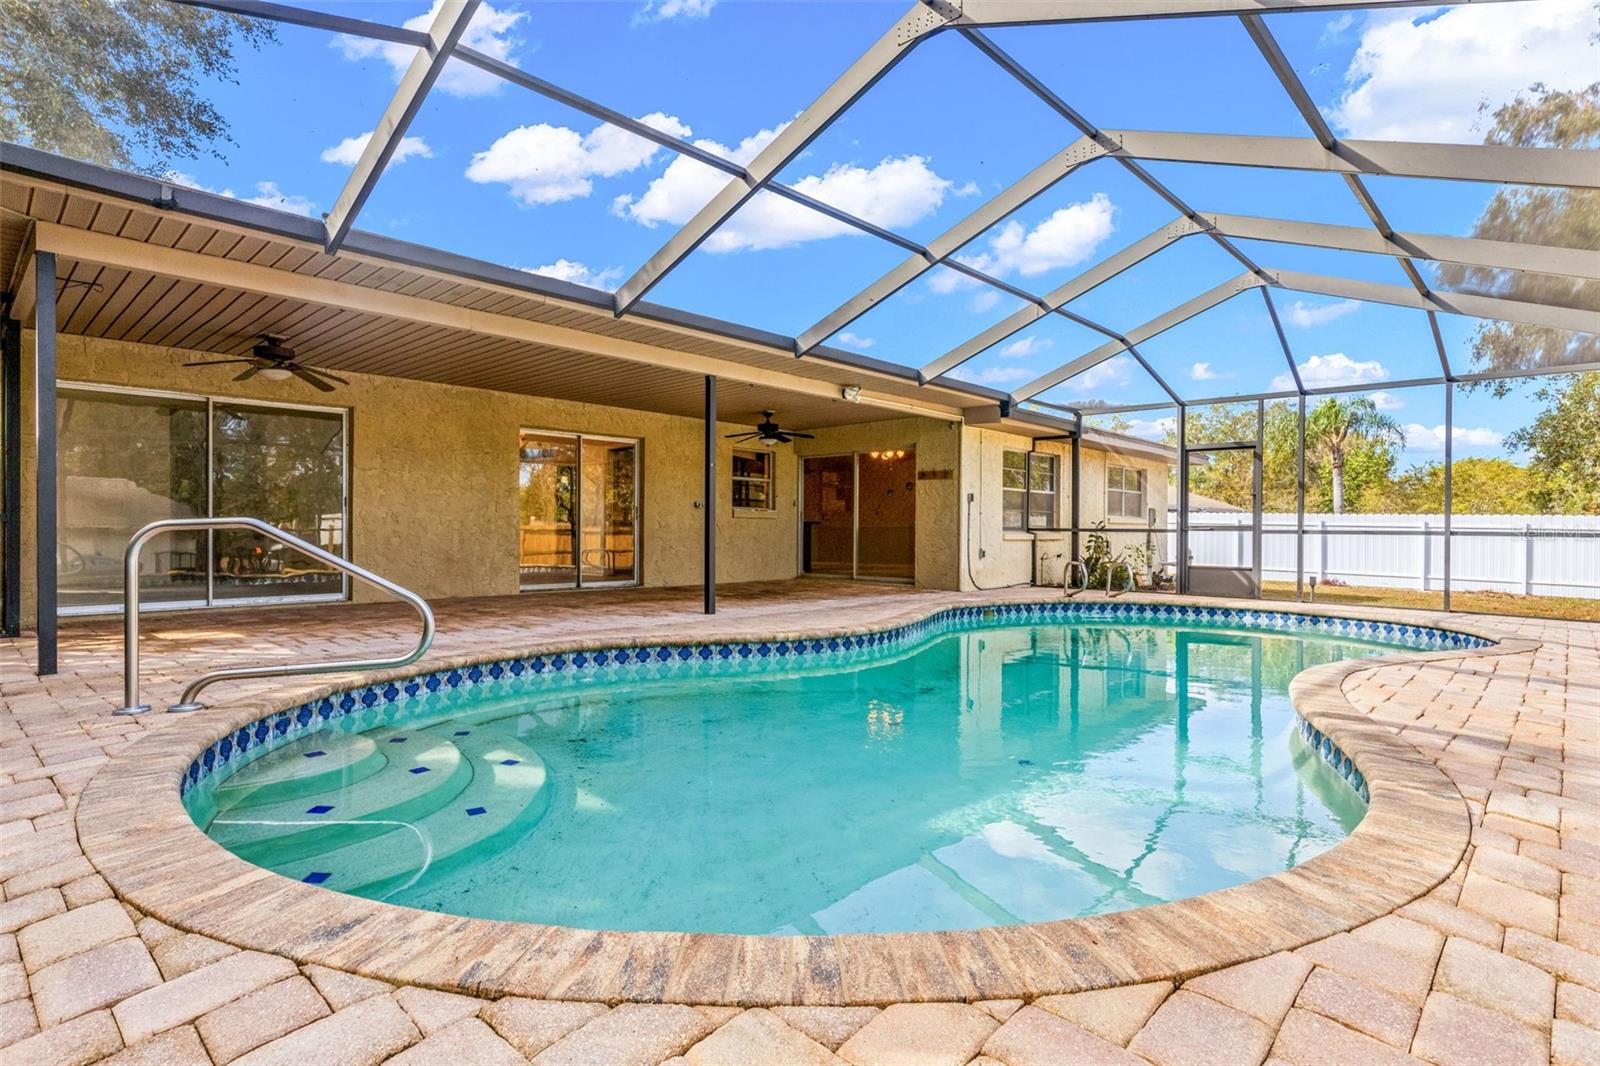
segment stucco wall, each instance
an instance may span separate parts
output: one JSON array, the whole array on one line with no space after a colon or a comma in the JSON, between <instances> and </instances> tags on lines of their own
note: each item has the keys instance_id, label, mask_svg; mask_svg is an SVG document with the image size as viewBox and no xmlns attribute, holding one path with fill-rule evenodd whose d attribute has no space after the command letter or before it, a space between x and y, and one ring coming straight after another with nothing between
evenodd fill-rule
<instances>
[{"instance_id":1,"label":"stucco wall","mask_svg":"<svg viewBox=\"0 0 1600 1066\"><path fill-rule=\"evenodd\" d=\"M642 579L649 587L700 583L702 544L702 423L695 419L376 376L344 374L352 384L327 395L298 382L231 381L237 367L183 368L180 364L212 354L63 335L58 344L58 379L242 399L342 406L350 410L351 555L354 561L430 597L516 593L517 589L517 437L521 427L642 438ZM718 491L718 579L722 582L793 578L797 567L796 462L792 447L775 447L776 509L769 516L736 516L731 503L731 444L722 436L748 427L719 426ZM24 399L24 614L32 612L32 402ZM32 333L24 333L24 397L31 397ZM358 588L357 599L383 597Z\"/></svg>"},{"instance_id":2,"label":"stucco wall","mask_svg":"<svg viewBox=\"0 0 1600 1066\"><path fill-rule=\"evenodd\" d=\"M1031 533L1004 530L1002 499L1003 452L1029 450L1029 439L991 429L967 427L963 431L963 477L966 491L975 494L970 522L970 535L962 546L970 554L971 576L962 570L963 588L988 588L1027 583L1034 575L1034 556L1038 558L1037 578L1041 584L1058 584L1071 553L1069 533ZM1156 507L1159 520L1165 522L1169 470L1165 462L1140 456L1111 454L1092 446L1083 447L1080 456L1081 499L1080 524L1087 528L1105 519L1108 529L1129 531L1109 534L1113 552L1120 552L1150 539L1146 521L1106 519L1106 471L1109 463L1146 470L1146 507ZM1040 441L1037 451L1058 456L1058 525L1070 526L1071 474L1069 441ZM1159 534L1154 535L1157 550L1162 546ZM1080 555L1084 546L1080 536Z\"/></svg>"}]
</instances>

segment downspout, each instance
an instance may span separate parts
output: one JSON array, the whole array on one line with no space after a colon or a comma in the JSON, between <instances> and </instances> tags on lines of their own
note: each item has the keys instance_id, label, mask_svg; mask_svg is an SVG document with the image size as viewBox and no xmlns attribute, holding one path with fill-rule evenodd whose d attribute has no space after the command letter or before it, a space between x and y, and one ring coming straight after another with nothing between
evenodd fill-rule
<instances>
[{"instance_id":1,"label":"downspout","mask_svg":"<svg viewBox=\"0 0 1600 1066\"><path fill-rule=\"evenodd\" d=\"M1031 480L1032 460L1037 451L1037 445L1042 441L1058 441L1069 440L1073 442L1073 457L1076 461L1077 449L1077 434L1073 433L1038 437L1033 437L1025 461L1025 484L1024 529L1030 536L1030 552L1031 560L1030 587L1039 587L1038 573L1037 532L1031 525ZM1074 481L1074 513L1076 510L1076 485ZM1081 414L1078 414L1078 427L1081 432ZM1059 477L1057 483L1057 499L1059 499ZM1063 583L1065 586L1065 568L1063 574ZM1072 524L1076 527L1076 514ZM1073 537L1077 537L1075 527Z\"/></svg>"}]
</instances>

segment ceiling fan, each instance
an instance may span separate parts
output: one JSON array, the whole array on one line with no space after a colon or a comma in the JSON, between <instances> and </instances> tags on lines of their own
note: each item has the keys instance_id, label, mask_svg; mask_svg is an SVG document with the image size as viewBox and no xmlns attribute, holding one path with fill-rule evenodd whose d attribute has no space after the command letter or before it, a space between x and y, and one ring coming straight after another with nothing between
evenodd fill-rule
<instances>
[{"instance_id":1,"label":"ceiling fan","mask_svg":"<svg viewBox=\"0 0 1600 1066\"><path fill-rule=\"evenodd\" d=\"M796 438L807 439L815 439L813 434L795 431L783 431L773 419L775 412L771 410L762 411L765 420L758 424L753 432L730 434L726 436L730 439L742 442L754 439L762 443L775 444L785 444Z\"/></svg>"},{"instance_id":2,"label":"ceiling fan","mask_svg":"<svg viewBox=\"0 0 1600 1066\"><path fill-rule=\"evenodd\" d=\"M349 385L347 380L329 372L304 366L296 360L294 350L285 346L283 337L264 333L248 357L202 361L186 363L186 367L235 364L247 364L246 368L234 377L235 382L246 380L258 375L269 381L284 381L295 376L323 392L334 392L334 384Z\"/></svg>"}]
</instances>

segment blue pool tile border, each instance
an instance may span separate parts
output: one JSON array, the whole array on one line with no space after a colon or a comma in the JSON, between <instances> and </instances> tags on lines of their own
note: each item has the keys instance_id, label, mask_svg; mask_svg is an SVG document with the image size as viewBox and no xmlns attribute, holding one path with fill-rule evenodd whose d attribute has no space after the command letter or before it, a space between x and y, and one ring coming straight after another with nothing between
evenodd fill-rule
<instances>
[{"instance_id":1,"label":"blue pool tile border","mask_svg":"<svg viewBox=\"0 0 1600 1066\"><path fill-rule=\"evenodd\" d=\"M703 675L793 665L803 660L834 664L854 662L913 645L932 636L987 624L1025 624L1052 620L1154 622L1311 634L1378 642L1400 648L1429 651L1467 650L1493 646L1494 641L1470 634L1411 624L1257 609L1170 604L1056 601L952 607L911 623L867 633L731 642L672 643L544 653L437 671L360 686L274 712L219 739L194 758L180 782L180 795L186 796L200 783L337 722L363 729L380 723L376 715L403 699L486 684L506 683L525 677L615 676L625 680ZM1308 744L1343 776L1364 800L1370 798L1365 781L1350 759L1325 735L1300 718L1298 728Z\"/></svg>"}]
</instances>

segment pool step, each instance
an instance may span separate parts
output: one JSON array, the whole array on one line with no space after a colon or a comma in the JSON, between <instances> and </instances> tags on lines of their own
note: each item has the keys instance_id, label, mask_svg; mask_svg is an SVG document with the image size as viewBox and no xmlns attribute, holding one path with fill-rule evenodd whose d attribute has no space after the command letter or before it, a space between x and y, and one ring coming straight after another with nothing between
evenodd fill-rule
<instances>
[{"instance_id":1,"label":"pool step","mask_svg":"<svg viewBox=\"0 0 1600 1066\"><path fill-rule=\"evenodd\" d=\"M382 770L389 760L374 735L323 731L293 742L274 752L271 758L245 766L215 788L213 798L218 808L234 810L314 795L363 780Z\"/></svg>"},{"instance_id":2,"label":"pool step","mask_svg":"<svg viewBox=\"0 0 1600 1066\"><path fill-rule=\"evenodd\" d=\"M507 735L482 727L458 728L462 723L448 723L436 729L450 734L471 770L471 782L449 802L404 826L394 826L382 835L270 865L279 874L345 891L377 896L414 882L424 869L435 876L490 849L483 847L498 837L523 834L548 810L550 790L546 765L535 751Z\"/></svg>"},{"instance_id":3,"label":"pool step","mask_svg":"<svg viewBox=\"0 0 1600 1066\"><path fill-rule=\"evenodd\" d=\"M378 729L365 734L373 740L386 764L376 773L348 787L340 786L284 800L238 808L222 806L221 797L208 833L220 843L243 858L269 868L342 845L383 835L446 805L470 784L473 774L471 765L451 738L405 729Z\"/></svg>"}]
</instances>

